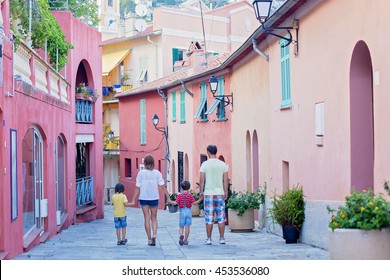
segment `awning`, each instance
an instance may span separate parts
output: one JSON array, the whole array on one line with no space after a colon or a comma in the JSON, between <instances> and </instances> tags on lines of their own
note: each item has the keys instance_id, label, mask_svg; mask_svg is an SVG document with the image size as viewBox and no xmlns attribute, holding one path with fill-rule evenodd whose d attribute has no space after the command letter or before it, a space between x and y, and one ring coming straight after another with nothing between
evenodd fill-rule
<instances>
[{"instance_id":1,"label":"awning","mask_svg":"<svg viewBox=\"0 0 390 280\"><path fill-rule=\"evenodd\" d=\"M123 59L127 56L130 51L130 49L126 49L121 51L104 54L103 53L102 60L102 75L104 76L108 76L111 71L120 63L121 63Z\"/></svg>"}]
</instances>

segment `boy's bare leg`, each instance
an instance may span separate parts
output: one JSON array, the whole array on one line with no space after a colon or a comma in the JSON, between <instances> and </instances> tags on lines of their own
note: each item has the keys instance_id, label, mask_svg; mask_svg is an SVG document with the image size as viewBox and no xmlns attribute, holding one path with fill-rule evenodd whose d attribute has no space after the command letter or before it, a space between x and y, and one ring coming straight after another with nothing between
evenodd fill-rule
<instances>
[{"instance_id":1,"label":"boy's bare leg","mask_svg":"<svg viewBox=\"0 0 390 280\"><path fill-rule=\"evenodd\" d=\"M126 227L123 227L122 230L122 240L125 240L126 238Z\"/></svg>"},{"instance_id":2,"label":"boy's bare leg","mask_svg":"<svg viewBox=\"0 0 390 280\"><path fill-rule=\"evenodd\" d=\"M118 228L116 229L117 241L121 241L120 234L120 228Z\"/></svg>"},{"instance_id":3,"label":"boy's bare leg","mask_svg":"<svg viewBox=\"0 0 390 280\"><path fill-rule=\"evenodd\" d=\"M188 239L190 232L190 227L191 226L187 225L185 227L186 231L185 229L185 236L184 240L187 241L188 241Z\"/></svg>"}]
</instances>

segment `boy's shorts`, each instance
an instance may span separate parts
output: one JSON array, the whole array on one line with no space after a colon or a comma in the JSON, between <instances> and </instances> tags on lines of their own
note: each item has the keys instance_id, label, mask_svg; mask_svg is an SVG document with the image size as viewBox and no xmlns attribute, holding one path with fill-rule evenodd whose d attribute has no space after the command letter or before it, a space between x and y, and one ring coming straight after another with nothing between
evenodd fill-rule
<instances>
[{"instance_id":1,"label":"boy's shorts","mask_svg":"<svg viewBox=\"0 0 390 280\"><path fill-rule=\"evenodd\" d=\"M191 226L192 222L192 212L191 208L180 208L179 226L182 227L187 226Z\"/></svg>"},{"instance_id":2,"label":"boy's shorts","mask_svg":"<svg viewBox=\"0 0 390 280\"><path fill-rule=\"evenodd\" d=\"M225 208L225 204L224 195L205 195L204 201L204 205L205 223L208 224L213 224L214 222L214 215L215 211L217 213L217 217L218 223L222 223L226 222Z\"/></svg>"},{"instance_id":3,"label":"boy's shorts","mask_svg":"<svg viewBox=\"0 0 390 280\"><path fill-rule=\"evenodd\" d=\"M123 216L125 217L114 217L114 221L115 227L116 229L121 228L127 227L127 216Z\"/></svg>"}]
</instances>

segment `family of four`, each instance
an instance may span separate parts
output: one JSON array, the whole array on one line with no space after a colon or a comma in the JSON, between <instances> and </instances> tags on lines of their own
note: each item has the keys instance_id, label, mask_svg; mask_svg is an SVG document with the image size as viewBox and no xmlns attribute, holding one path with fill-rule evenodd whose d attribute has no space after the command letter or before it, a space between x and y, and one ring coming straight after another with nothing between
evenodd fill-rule
<instances>
[{"instance_id":1,"label":"family of four","mask_svg":"<svg viewBox=\"0 0 390 280\"><path fill-rule=\"evenodd\" d=\"M147 155L144 159L144 163L145 169L141 170L137 175L136 182L136 187L133 198L130 203L124 193L124 184L118 183L115 187L115 193L112 198L112 202L114 206L114 220L118 245L123 245L127 243L126 235L127 219L126 211L125 207L134 206L138 196L138 201L143 213L145 230L148 240L148 245L155 246L158 226L157 213L157 209L159 198L158 187L161 187L167 199L168 203L178 205L180 210L179 227L179 245L187 245L192 221L192 215L191 208L192 204L199 204L203 199L204 205L204 213L207 237L203 244L208 245L212 245L212 233L215 214L218 220L219 238L219 244L225 244L225 236L224 238L226 216L225 215L225 199L227 198L228 186L228 166L216 157L217 149L216 145L208 145L207 150L208 160L202 163L200 170L200 176L199 180L200 190L200 198L196 202L193 196L189 191L191 186L189 181L184 181L180 184L182 191L177 197L175 201L171 200L166 186L160 171L154 169L154 159L151 155Z\"/></svg>"}]
</instances>

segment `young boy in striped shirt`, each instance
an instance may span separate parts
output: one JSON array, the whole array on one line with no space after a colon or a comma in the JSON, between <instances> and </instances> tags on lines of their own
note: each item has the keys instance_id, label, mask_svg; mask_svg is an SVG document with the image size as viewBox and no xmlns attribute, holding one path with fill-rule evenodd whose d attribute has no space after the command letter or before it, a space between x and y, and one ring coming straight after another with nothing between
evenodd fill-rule
<instances>
[{"instance_id":1,"label":"young boy in striped shirt","mask_svg":"<svg viewBox=\"0 0 390 280\"><path fill-rule=\"evenodd\" d=\"M182 245L188 245L188 239L190 232L190 227L192 223L192 212L191 208L192 204L198 204L202 201L202 197L196 201L193 195L189 193L190 186L190 182L186 181L182 181L181 186L182 192L176 196L176 200L172 203L178 205L180 210L179 227L179 243L182 247ZM184 231L185 228L185 233Z\"/></svg>"}]
</instances>

